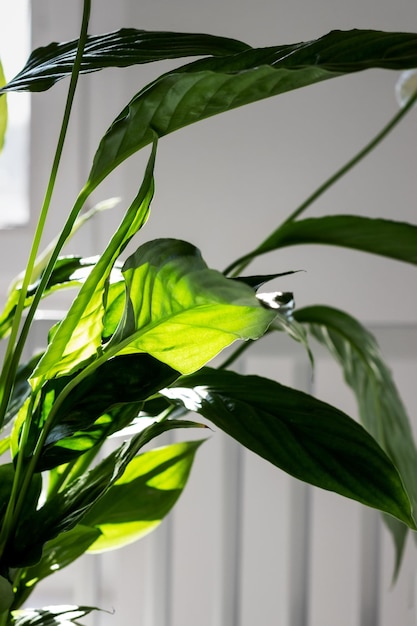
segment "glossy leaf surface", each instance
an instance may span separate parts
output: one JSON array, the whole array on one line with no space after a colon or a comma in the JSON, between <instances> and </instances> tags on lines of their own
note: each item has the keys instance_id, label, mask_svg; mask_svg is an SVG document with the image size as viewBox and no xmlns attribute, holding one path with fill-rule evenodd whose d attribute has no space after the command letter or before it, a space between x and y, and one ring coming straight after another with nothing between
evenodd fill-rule
<instances>
[{"instance_id":1,"label":"glossy leaf surface","mask_svg":"<svg viewBox=\"0 0 417 626\"><path fill-rule=\"evenodd\" d=\"M380 255L417 265L417 226L409 223L350 215L336 215L289 222L277 230L249 256L254 256L287 246L305 244L322 244L348 248Z\"/></svg>"},{"instance_id":2,"label":"glossy leaf surface","mask_svg":"<svg viewBox=\"0 0 417 626\"><path fill-rule=\"evenodd\" d=\"M275 316L275 312L266 309L259 302L251 288L244 284L225 278L220 272L207 268L198 250L192 245L182 241L170 239L161 239L143 244L126 262L123 269L128 295L122 324L110 343L110 350L118 349L120 355L144 351L182 373L189 373L201 367L227 346L238 339L248 340L258 338L265 332Z\"/></svg>"},{"instance_id":3,"label":"glossy leaf surface","mask_svg":"<svg viewBox=\"0 0 417 626\"><path fill-rule=\"evenodd\" d=\"M199 60L163 75L141 90L130 102L115 120L103 138L96 154L89 179L94 187L111 171L126 158L152 141L153 133L161 137L188 125L241 106L348 73L373 68L404 69L417 66L417 34L354 30L350 31L334 31L314 41L249 50L229 56Z\"/></svg>"},{"instance_id":4,"label":"glossy leaf surface","mask_svg":"<svg viewBox=\"0 0 417 626\"><path fill-rule=\"evenodd\" d=\"M80 363L95 355L101 346L105 311L106 295L112 271L119 256L131 239L147 220L154 189L153 172L156 153L156 143L154 143L140 190L130 206L120 225L84 283L64 319L59 326L33 377L52 377L58 374L69 374L72 370L77 369Z\"/></svg>"},{"instance_id":5,"label":"glossy leaf surface","mask_svg":"<svg viewBox=\"0 0 417 626\"><path fill-rule=\"evenodd\" d=\"M43 471L71 461L103 441L109 436L125 427L137 416L143 402L162 388L174 381L180 374L147 354L135 354L112 358L103 364L74 388L61 405L55 416L54 422L45 441L37 467L37 471ZM51 406L72 377L61 377L47 382L43 388L41 398L33 421L36 422L36 415L43 415L43 406ZM42 421L38 421L37 428L42 429ZM35 440L40 435L37 430Z\"/></svg>"},{"instance_id":6,"label":"glossy leaf surface","mask_svg":"<svg viewBox=\"0 0 417 626\"><path fill-rule=\"evenodd\" d=\"M46 543L43 549L41 560L35 565L24 570L19 577L18 589L16 594L17 600L25 591L25 589L30 589L41 580L68 565L85 553L86 551L97 538L100 534L100 530L86 526L78 525L73 529L60 535L54 539Z\"/></svg>"},{"instance_id":7,"label":"glossy leaf surface","mask_svg":"<svg viewBox=\"0 0 417 626\"><path fill-rule=\"evenodd\" d=\"M45 297L58 290L64 288L79 287L85 280L97 261L98 257L81 258L83 257L61 257L57 262L49 280L43 295ZM21 289L19 285L10 291L6 304L0 316L0 337L2 338L7 334L11 327L19 298ZM33 300L34 295L39 284L40 278L30 285L24 304L25 308L29 307Z\"/></svg>"},{"instance_id":8,"label":"glossy leaf surface","mask_svg":"<svg viewBox=\"0 0 417 626\"><path fill-rule=\"evenodd\" d=\"M95 543L89 548L88 552L100 552L121 547L139 539L156 528L178 500L187 481L197 449L201 445L201 441L178 443L141 454L130 462L123 475L92 508L84 519L82 523L98 528L101 532Z\"/></svg>"},{"instance_id":9,"label":"glossy leaf surface","mask_svg":"<svg viewBox=\"0 0 417 626\"><path fill-rule=\"evenodd\" d=\"M213 55L229 55L247 50L249 46L236 40L204 34L165 32L156 32L126 28L114 32L88 37L85 47L81 68L81 73L93 72L108 67L125 67L167 59ZM24 68L7 86L8 91L20 90L41 91L48 89L59 80L71 74L77 47L77 40L63 43L53 43L33 51Z\"/></svg>"},{"instance_id":10,"label":"glossy leaf surface","mask_svg":"<svg viewBox=\"0 0 417 626\"><path fill-rule=\"evenodd\" d=\"M244 376L228 371L218 371L205 368L199 373L180 379L174 386L163 392L168 397L203 415L243 445L300 480L340 494L389 513L415 529L409 500L395 466L366 430L339 410L313 397L270 380L254 376Z\"/></svg>"},{"instance_id":11,"label":"glossy leaf surface","mask_svg":"<svg viewBox=\"0 0 417 626\"><path fill-rule=\"evenodd\" d=\"M354 391L358 404L361 421L367 429L392 459L399 471L412 503L413 510L417 512L417 453L409 420L404 406L390 371L383 360L379 347L374 337L355 319L343 312L330 307L315 306L299 309L295 314L296 319L307 326L312 335L326 347L341 365L346 382ZM397 570L400 561L405 539L406 528L395 524L394 520L389 520L388 525L394 536L397 548Z\"/></svg>"},{"instance_id":12,"label":"glossy leaf surface","mask_svg":"<svg viewBox=\"0 0 417 626\"><path fill-rule=\"evenodd\" d=\"M40 560L44 544L62 533L73 529L77 524L82 523L84 517L92 507L122 475L128 465L142 447L163 433L176 428L199 427L195 422L168 420L162 423L157 422L145 428L142 432L123 444L119 448L91 470L69 484L67 488L47 500L43 507L32 513L31 518L21 525L9 549L8 561L12 567L26 567L34 565Z\"/></svg>"}]
</instances>

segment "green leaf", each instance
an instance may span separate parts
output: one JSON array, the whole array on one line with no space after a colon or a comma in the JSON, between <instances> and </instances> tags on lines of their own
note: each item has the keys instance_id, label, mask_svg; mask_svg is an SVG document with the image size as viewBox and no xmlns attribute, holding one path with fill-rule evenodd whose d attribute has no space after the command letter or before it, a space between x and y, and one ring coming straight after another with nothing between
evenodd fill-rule
<instances>
[{"instance_id":1,"label":"green leaf","mask_svg":"<svg viewBox=\"0 0 417 626\"><path fill-rule=\"evenodd\" d=\"M123 271L127 287L127 298L123 321L109 344L109 350L118 350L119 354L146 352L182 373L189 373L198 369L237 339L256 339L262 335L275 317L275 312L268 310L261 305L250 287L239 282L225 278L220 272L208 269L197 249L186 242L170 239L161 239L146 243L126 260Z\"/></svg>"},{"instance_id":2,"label":"green leaf","mask_svg":"<svg viewBox=\"0 0 417 626\"><path fill-rule=\"evenodd\" d=\"M36 470L43 471L71 461L102 442L109 436L127 426L138 414L143 402L162 388L171 384L180 374L147 354L132 354L113 358L106 362L78 384L65 399L56 413L54 423L47 436ZM45 418L37 420L35 416L44 414L44 403L52 408L53 402L73 377L61 377L44 383L42 393L33 422L36 427L36 441Z\"/></svg>"},{"instance_id":3,"label":"green leaf","mask_svg":"<svg viewBox=\"0 0 417 626\"><path fill-rule=\"evenodd\" d=\"M143 181L139 191L128 210L122 222L84 283L65 317L58 327L48 348L40 362L33 379L42 377L51 378L57 375L68 374L79 368L81 363L95 356L100 351L104 321L106 298L110 276L117 259L135 233L143 226L147 219L154 190L153 174L156 152L156 140L155 142L146 169Z\"/></svg>"},{"instance_id":4,"label":"green leaf","mask_svg":"<svg viewBox=\"0 0 417 626\"><path fill-rule=\"evenodd\" d=\"M202 59L172 71L158 78L139 92L122 111L105 134L97 151L89 178L91 185L95 186L126 158L152 141L153 133L161 137L188 125L229 110L347 73L372 68L404 69L417 66L417 34L353 30L349 31L333 31L317 40L296 44L248 50L224 57Z\"/></svg>"},{"instance_id":5,"label":"green leaf","mask_svg":"<svg viewBox=\"0 0 417 626\"><path fill-rule=\"evenodd\" d=\"M28 380L40 358L42 354L37 354L28 362L19 366L16 376L11 398L8 405L4 420L4 425L10 422L17 414L31 394L31 388L28 382Z\"/></svg>"},{"instance_id":6,"label":"green leaf","mask_svg":"<svg viewBox=\"0 0 417 626\"><path fill-rule=\"evenodd\" d=\"M83 523L98 528L101 532L95 543L89 548L88 552L100 552L118 548L137 540L156 528L176 503L186 484L196 452L203 441L194 441L174 444L144 453L138 456L129 463L124 474L92 508L84 518Z\"/></svg>"},{"instance_id":7,"label":"green leaf","mask_svg":"<svg viewBox=\"0 0 417 626\"><path fill-rule=\"evenodd\" d=\"M87 277L89 272L95 264L98 257L83 258L73 256L69 257L60 257L57 261L43 293L42 299L59 289L77 287L81 285ZM12 282L9 288L6 303L0 317L0 339L5 336L11 327L20 295L24 272L21 272ZM28 308L32 303L37 289L41 281L43 273L49 261L57 242L58 237L49 243L47 247L38 256L31 277L32 283L29 287L25 300L24 307ZM117 199L114 198L101 202L77 217L66 243L88 221L95 216L98 212L112 208L117 204Z\"/></svg>"},{"instance_id":8,"label":"green leaf","mask_svg":"<svg viewBox=\"0 0 417 626\"><path fill-rule=\"evenodd\" d=\"M217 371L206 368L194 375L180 379L171 387L162 393L169 398L204 416L246 447L297 478L322 488L330 490L393 515L411 527L416 528L412 515L410 503L397 470L390 459L365 429L336 408L302 392L283 386L276 382L255 376L244 376L228 371Z\"/></svg>"},{"instance_id":9,"label":"green leaf","mask_svg":"<svg viewBox=\"0 0 417 626\"><path fill-rule=\"evenodd\" d=\"M270 251L292 245L307 244L326 244L350 248L383 256L417 265L417 226L407 223L382 219L377 219L351 215L338 215L316 218L310 218L287 223L278 229L253 252L249 256L253 257Z\"/></svg>"},{"instance_id":10,"label":"green leaf","mask_svg":"<svg viewBox=\"0 0 417 626\"><path fill-rule=\"evenodd\" d=\"M5 95L0 97L0 151L3 149L4 145L8 119L8 114L7 99ZM4 86L6 82L1 61L0 64L0 86Z\"/></svg>"},{"instance_id":11,"label":"green leaf","mask_svg":"<svg viewBox=\"0 0 417 626\"><path fill-rule=\"evenodd\" d=\"M279 273L264 275L247 276L243 276L233 277L233 279L244 283L251 287L256 291L262 286L266 283L277 278L293 274L298 272L299 270L289 271Z\"/></svg>"},{"instance_id":12,"label":"green leaf","mask_svg":"<svg viewBox=\"0 0 417 626\"><path fill-rule=\"evenodd\" d=\"M69 624L73 624L77 626L82 626L78 619L83 617L95 610L100 610L96 607L76 606L51 606L38 609L25 609L12 612L11 626L66 626Z\"/></svg>"},{"instance_id":13,"label":"green leaf","mask_svg":"<svg viewBox=\"0 0 417 626\"><path fill-rule=\"evenodd\" d=\"M45 504L21 524L8 550L9 567L27 567L35 564L40 560L45 543L55 538L61 533L66 532L83 522L84 517L95 503L102 497L122 475L128 465L141 448L158 436L172 429L180 428L201 427L194 422L178 420L165 420L167 421L153 423L129 441L124 442L121 446L96 466L72 482L63 490L48 499Z\"/></svg>"},{"instance_id":14,"label":"green leaf","mask_svg":"<svg viewBox=\"0 0 417 626\"><path fill-rule=\"evenodd\" d=\"M46 543L43 549L41 560L35 565L23 570L20 574L15 598L19 601L21 597L27 590L32 588L41 580L70 564L86 552L89 547L96 541L100 534L100 529L79 525L73 529L61 534L54 539Z\"/></svg>"},{"instance_id":15,"label":"green leaf","mask_svg":"<svg viewBox=\"0 0 417 626\"><path fill-rule=\"evenodd\" d=\"M408 417L390 371L384 362L378 345L373 335L356 320L342 311L324 306L314 306L297 310L295 316L298 322L308 325L309 332L321 343L326 346L342 367L345 379L354 392L358 403L360 419L366 428L386 452L395 464L398 469L412 503L413 510L417 512L417 451ZM389 527L393 534L397 549L397 572L400 562L405 536L405 528L394 524L390 520Z\"/></svg>"},{"instance_id":16,"label":"green leaf","mask_svg":"<svg viewBox=\"0 0 417 626\"><path fill-rule=\"evenodd\" d=\"M114 32L88 37L85 45L81 68L81 73L93 72L108 67L127 67L133 65L153 62L161 60L211 55L229 55L247 50L249 46L236 40L203 34L164 32L156 32L124 28ZM63 43L52 43L48 46L36 49L31 55L22 71L6 85L5 91L21 90L42 91L51 87L59 80L71 74L76 54L78 40Z\"/></svg>"}]
</instances>

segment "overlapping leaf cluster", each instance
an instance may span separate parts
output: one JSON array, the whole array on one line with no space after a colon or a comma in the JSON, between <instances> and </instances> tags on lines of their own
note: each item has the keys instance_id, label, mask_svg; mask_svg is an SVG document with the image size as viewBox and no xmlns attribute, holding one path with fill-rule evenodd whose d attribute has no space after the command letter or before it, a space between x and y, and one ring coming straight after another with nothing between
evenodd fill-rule
<instances>
[{"instance_id":1,"label":"overlapping leaf cluster","mask_svg":"<svg viewBox=\"0 0 417 626\"><path fill-rule=\"evenodd\" d=\"M399 561L407 528L415 529L417 455L406 413L373 338L351 317L323 306L292 312L293 297L278 293L256 297L257 287L272 277L228 276L234 268L244 268L253 257L290 245L314 243L348 247L416 264L416 225L356 216L332 216L299 220L297 211L248 254L232 263L224 274L207 267L198 249L183 240L161 239L141 245L122 263L122 252L148 220L154 188L154 167L159 139L175 130L236 107L351 72L374 68L403 69L417 66L417 34L364 31L333 32L315 41L257 49L238 41L214 36L125 30L35 49L25 67L0 92L49 89L60 79L113 66L124 66L185 57L204 56L163 75L138 92L103 136L85 184L57 241L30 271L29 281L20 277L13 284L0 320L0 338L11 337L0 381L3 438L1 452L9 451L12 459L0 466L0 609L2 624L57 624L71 622L88 613L91 608L49 609L22 613L19 609L37 583L85 553L112 549L137 539L154 528L174 505L184 487L200 441L182 442L150 450L148 445L158 436L174 429L201 426L183 418L189 410L201 415L251 450L297 478L372 506L386 514L396 539ZM266 333L284 331L308 347L308 332L326 344L340 361L347 380L359 398L363 427L337 409L308 395L266 379L207 366L217 354L237 340L246 347ZM102 180L128 157L150 143L152 148L138 193L100 258L62 257L61 250L75 228L85 201ZM58 288L77 287L78 293L64 318L50 332L48 346L28 363L19 364L23 344L42 298ZM109 451L109 439L124 433L126 440ZM1 96L0 128L6 124L5 95ZM20 335L15 330L24 309L28 313Z\"/></svg>"}]
</instances>

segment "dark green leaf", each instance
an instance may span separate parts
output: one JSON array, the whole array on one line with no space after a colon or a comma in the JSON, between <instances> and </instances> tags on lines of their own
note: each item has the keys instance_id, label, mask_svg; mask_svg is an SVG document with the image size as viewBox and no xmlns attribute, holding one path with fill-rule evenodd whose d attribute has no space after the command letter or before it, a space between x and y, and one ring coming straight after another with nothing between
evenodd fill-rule
<instances>
[{"instance_id":1,"label":"dark green leaf","mask_svg":"<svg viewBox=\"0 0 417 626\"><path fill-rule=\"evenodd\" d=\"M176 503L186 484L197 449L202 444L201 440L174 444L138 455L129 463L124 474L92 508L84 518L83 523L99 528L101 533L97 539L88 552L100 552L118 548L137 540L156 528Z\"/></svg>"},{"instance_id":2,"label":"dark green leaf","mask_svg":"<svg viewBox=\"0 0 417 626\"><path fill-rule=\"evenodd\" d=\"M249 46L236 40L203 34L164 32L156 32L124 28L114 32L88 37L85 47L81 67L81 73L92 72L108 67L124 67L167 59L212 55L229 55L247 50ZM8 83L4 91L15 91L19 90L42 91L48 89L60 79L70 75L73 67L78 41L51 44L33 51L24 68L15 78Z\"/></svg>"},{"instance_id":3,"label":"dark green leaf","mask_svg":"<svg viewBox=\"0 0 417 626\"><path fill-rule=\"evenodd\" d=\"M19 366L15 379L15 383L10 401L7 410L4 421L4 425L5 425L14 418L28 397L30 396L31 390L28 380L37 364L42 354L37 354L27 363Z\"/></svg>"},{"instance_id":4,"label":"dark green leaf","mask_svg":"<svg viewBox=\"0 0 417 626\"><path fill-rule=\"evenodd\" d=\"M350 215L337 215L317 218L311 218L290 222L278 229L249 256L254 256L287 246L303 244L326 244L350 248L388 257L413 264L417 264L417 226L408 223Z\"/></svg>"},{"instance_id":5,"label":"dark green leaf","mask_svg":"<svg viewBox=\"0 0 417 626\"><path fill-rule=\"evenodd\" d=\"M289 271L280 273L265 275L248 276L244 276L234 277L233 279L244 283L251 287L256 291L262 286L266 283L277 278L293 274L298 272L299 270Z\"/></svg>"},{"instance_id":6,"label":"dark green leaf","mask_svg":"<svg viewBox=\"0 0 417 626\"><path fill-rule=\"evenodd\" d=\"M390 371L383 360L379 347L373 335L356 320L342 311L323 306L314 306L297 310L295 316L298 322L308 325L309 330L316 339L326 346L342 367L345 379L354 392L357 400L361 421L390 457L398 469L412 503L413 510L417 512L417 451L408 417ZM393 533L397 549L397 570L399 565L405 537L405 529L391 523L388 526Z\"/></svg>"},{"instance_id":7,"label":"dark green leaf","mask_svg":"<svg viewBox=\"0 0 417 626\"><path fill-rule=\"evenodd\" d=\"M31 589L41 580L68 565L85 553L90 546L96 541L100 534L100 529L79 525L73 529L61 534L54 539L46 543L43 550L41 560L35 565L24 570L20 573L16 595L16 601L20 599L27 589Z\"/></svg>"},{"instance_id":8,"label":"dark green leaf","mask_svg":"<svg viewBox=\"0 0 417 626\"><path fill-rule=\"evenodd\" d=\"M276 382L255 376L244 376L228 371L217 372L206 367L199 373L179 379L175 385L164 392L167 397L203 415L246 447L297 478L348 497L393 515L415 529L409 500L397 471L390 459L366 430L339 410L309 395L281 385Z\"/></svg>"},{"instance_id":9,"label":"dark green leaf","mask_svg":"<svg viewBox=\"0 0 417 626\"><path fill-rule=\"evenodd\" d=\"M161 239L146 243L127 259L123 268L128 293L123 321L110 342L108 350L117 350L119 354L145 352L183 373L189 373L198 369L237 339L256 339L262 335L275 317L276 313L262 306L251 288L241 283L225 278L220 272L207 268L198 250L189 243L172 239Z\"/></svg>"},{"instance_id":10,"label":"dark green leaf","mask_svg":"<svg viewBox=\"0 0 417 626\"><path fill-rule=\"evenodd\" d=\"M95 186L126 158L152 141L154 132L161 137L181 128L209 117L244 105L347 73L372 68L404 69L417 66L417 34L354 30L345 32L334 31L317 40L289 45L247 50L229 56L199 60L162 76L145 87L136 95L115 120L104 137L96 154L89 179L91 186Z\"/></svg>"},{"instance_id":11,"label":"dark green leaf","mask_svg":"<svg viewBox=\"0 0 417 626\"><path fill-rule=\"evenodd\" d=\"M143 401L174 381L180 374L147 354L134 354L113 358L106 362L76 386L61 404L45 442L42 454L36 471L43 471L73 460L101 442L111 434L127 426L138 413ZM46 400L49 407L53 406L53 401L73 377L61 377L47 382L42 389L42 397L38 406L37 414L43 414L43 404ZM35 417L33 421L38 428L42 428L42 422ZM36 439L40 435L37 430Z\"/></svg>"},{"instance_id":12,"label":"dark green leaf","mask_svg":"<svg viewBox=\"0 0 417 626\"><path fill-rule=\"evenodd\" d=\"M163 422L156 422L146 428L139 434L127 441L95 467L70 483L68 487L51 498L24 523L19 528L8 551L8 562L11 567L27 567L35 564L40 560L45 543L55 538L61 533L71 530L78 524L83 522L84 517L95 503L99 500L122 475L129 463L144 445L163 433L176 428L199 427L195 422L168 420Z\"/></svg>"}]
</instances>

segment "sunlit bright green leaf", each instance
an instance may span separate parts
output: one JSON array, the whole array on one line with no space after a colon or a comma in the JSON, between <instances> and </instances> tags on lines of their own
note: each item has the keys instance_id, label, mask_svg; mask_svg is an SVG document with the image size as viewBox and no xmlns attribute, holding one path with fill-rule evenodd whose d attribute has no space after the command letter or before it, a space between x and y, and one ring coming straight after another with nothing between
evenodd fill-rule
<instances>
[{"instance_id":1,"label":"sunlit bright green leaf","mask_svg":"<svg viewBox=\"0 0 417 626\"><path fill-rule=\"evenodd\" d=\"M281 385L276 382L255 376L244 376L228 371L218 371L205 368L198 373L181 379L163 393L168 397L203 415L246 447L298 479L335 492L386 512L415 528L410 503L397 470L390 459L366 430L339 410L304 393Z\"/></svg>"},{"instance_id":2,"label":"sunlit bright green leaf","mask_svg":"<svg viewBox=\"0 0 417 626\"><path fill-rule=\"evenodd\" d=\"M175 380L180 374L147 354L133 354L113 358L106 362L76 386L61 404L46 438L37 466L37 471L43 471L71 461L103 441L109 436L127 426L138 414L143 402L148 398ZM50 395L55 399L73 377L59 377L44 384L37 409L32 421L36 422L37 415L42 413L44 401L51 404ZM37 430L35 440L40 436Z\"/></svg>"},{"instance_id":3,"label":"sunlit bright green leaf","mask_svg":"<svg viewBox=\"0 0 417 626\"><path fill-rule=\"evenodd\" d=\"M197 449L201 445L201 441L178 443L141 454L131 461L122 477L114 484L104 497L97 502L84 519L83 523L99 528L102 533L88 551L97 552L118 548L135 541L155 529L177 501L187 481Z\"/></svg>"},{"instance_id":4,"label":"sunlit bright green leaf","mask_svg":"<svg viewBox=\"0 0 417 626\"><path fill-rule=\"evenodd\" d=\"M143 225L147 220L154 188L153 179L153 171L156 153L156 142L155 142L147 165L143 181L139 191L129 208L121 224L114 234L105 250L81 288L67 314L57 329L54 336L35 373L34 378L45 376L50 378L58 374L68 374L79 367L80 363L95 355L101 346L105 309L107 289L112 270L118 257L133 236Z\"/></svg>"},{"instance_id":5,"label":"sunlit bright green leaf","mask_svg":"<svg viewBox=\"0 0 417 626\"><path fill-rule=\"evenodd\" d=\"M297 310L295 314L297 320L301 323L308 325L309 330L314 337L326 346L342 367L345 379L354 392L357 400L362 423L392 459L399 471L412 503L413 510L417 512L417 451L408 417L390 371L384 361L375 338L356 320L342 311L323 306L314 306ZM399 565L404 542L405 529L389 522L389 528L393 532L397 548L397 570Z\"/></svg>"},{"instance_id":6,"label":"sunlit bright green leaf","mask_svg":"<svg viewBox=\"0 0 417 626\"><path fill-rule=\"evenodd\" d=\"M192 245L182 241L170 239L163 239L144 243L126 262L123 269L128 291L128 299L122 324L110 343L110 350L118 349L120 354L146 352L184 374L198 369L237 339L255 339L262 335L275 317L275 312L267 309L260 304L252 289L246 285L226 278L219 272L207 268L198 250Z\"/></svg>"}]
</instances>

